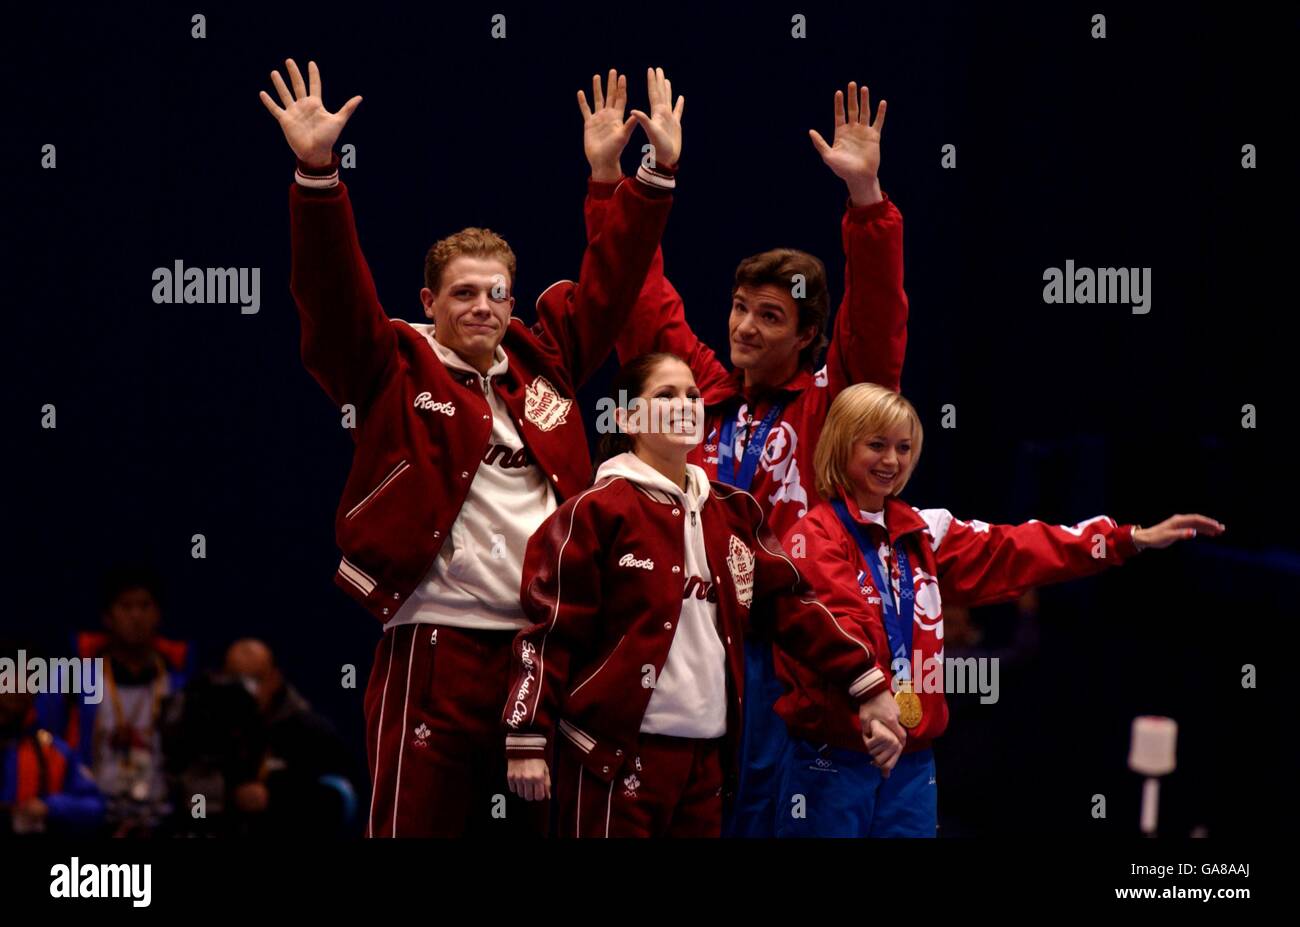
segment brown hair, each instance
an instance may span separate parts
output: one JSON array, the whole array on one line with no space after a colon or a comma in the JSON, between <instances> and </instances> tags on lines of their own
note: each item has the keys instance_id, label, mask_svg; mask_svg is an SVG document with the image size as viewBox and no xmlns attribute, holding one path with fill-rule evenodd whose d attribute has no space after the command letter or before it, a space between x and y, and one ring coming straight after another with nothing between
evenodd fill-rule
<instances>
[{"instance_id":1,"label":"brown hair","mask_svg":"<svg viewBox=\"0 0 1300 927\"><path fill-rule=\"evenodd\" d=\"M912 437L912 452L909 469L899 474L890 494L897 496L908 482L919 460L923 441L923 430L919 417L911 403L900 394L876 384L860 383L844 388L831 404L813 457L817 491L824 500L837 499L842 489L851 489L847 468L854 443L867 435L887 433L900 425L909 426Z\"/></svg>"},{"instance_id":2,"label":"brown hair","mask_svg":"<svg viewBox=\"0 0 1300 927\"><path fill-rule=\"evenodd\" d=\"M436 294L440 290L442 273L455 258L462 256L498 259L506 265L510 285L512 289L516 273L516 256L506 241L490 229L470 227L461 230L436 242L427 252L424 267L424 285Z\"/></svg>"},{"instance_id":3,"label":"brown hair","mask_svg":"<svg viewBox=\"0 0 1300 927\"><path fill-rule=\"evenodd\" d=\"M685 361L678 355L666 352L650 352L638 356L621 366L610 388L611 395L617 406L626 410L629 402L640 396L650 376L657 367L667 361L674 361L686 365ZM597 464L616 456L633 450L633 437L618 429L614 416L610 415L611 429L601 434L598 445Z\"/></svg>"},{"instance_id":4,"label":"brown hair","mask_svg":"<svg viewBox=\"0 0 1300 927\"><path fill-rule=\"evenodd\" d=\"M811 368L828 343L826 332L829 312L829 299L825 266L821 260L810 254L796 249L778 248L753 255L741 261L735 272L732 296L740 286L754 287L764 285L772 285L790 293L795 275L802 275L804 296L792 298L798 307L798 329L800 333L810 327L816 327L816 336L800 353L799 360L801 368Z\"/></svg>"}]
</instances>

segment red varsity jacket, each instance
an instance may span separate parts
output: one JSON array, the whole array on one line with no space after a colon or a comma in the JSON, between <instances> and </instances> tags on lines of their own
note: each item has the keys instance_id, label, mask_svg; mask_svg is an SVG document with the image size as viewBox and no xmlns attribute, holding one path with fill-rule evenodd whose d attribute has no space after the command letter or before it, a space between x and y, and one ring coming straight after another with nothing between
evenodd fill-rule
<instances>
[{"instance_id":1,"label":"red varsity jacket","mask_svg":"<svg viewBox=\"0 0 1300 927\"><path fill-rule=\"evenodd\" d=\"M673 640L685 590L683 511L671 501L660 501L622 477L606 478L560 507L534 534L527 547L521 593L524 610L533 624L519 633L513 647L510 694L502 715L509 758L545 757L557 731L581 750L587 772L609 783L633 754L652 689L643 683L649 669L661 673ZM887 681L861 631L844 622L817 601L767 525L762 509L752 495L714 481L700 511L718 610L718 633L725 647L728 688L726 758L732 783L743 714L745 633L761 629L842 690L845 700L861 702L884 690Z\"/></svg>"},{"instance_id":2,"label":"red varsity jacket","mask_svg":"<svg viewBox=\"0 0 1300 927\"><path fill-rule=\"evenodd\" d=\"M945 679L942 602L974 606L1014 600L1033 587L1082 577L1122 563L1136 553L1131 525L1120 525L1100 515L1071 527L1050 525L1034 520L1015 526L956 519L946 509L915 509L896 497L888 497L884 511L889 545L902 544L913 572L914 603L911 678L918 689L923 714L919 725L908 732L907 752L924 749L945 730L949 714L943 689ZM822 602L868 637L880 669L893 686L890 648L883 621L881 596L856 544L829 503L822 502L786 533L785 546ZM776 642L776 670L787 690L775 706L792 734L812 742L862 750L855 705L825 683ZM885 544L885 529L859 519L856 503L845 497L849 512L876 545Z\"/></svg>"},{"instance_id":3,"label":"red varsity jacket","mask_svg":"<svg viewBox=\"0 0 1300 927\"><path fill-rule=\"evenodd\" d=\"M361 249L346 184L318 190L294 183L290 190L292 253L291 290L300 314L302 361L337 406L353 405L357 415L352 466L336 514L336 538L343 555L334 581L382 622L387 620L421 582L447 537L490 440L492 422L489 406L474 380L446 369L423 336L404 321L386 317ZM613 194L607 222L586 248L578 281L561 281L548 287L536 301L538 321L530 327L513 318L502 341L510 370L492 383L516 419L523 442L562 500L590 485L591 465L576 390L605 359L632 309L667 220L672 194L634 179L624 179Z\"/></svg>"}]
</instances>

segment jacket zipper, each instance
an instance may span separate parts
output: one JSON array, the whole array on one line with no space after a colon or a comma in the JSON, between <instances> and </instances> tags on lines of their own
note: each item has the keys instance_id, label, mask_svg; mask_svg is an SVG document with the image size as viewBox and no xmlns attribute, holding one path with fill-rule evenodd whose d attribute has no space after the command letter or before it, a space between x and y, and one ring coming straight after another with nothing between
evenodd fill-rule
<instances>
[{"instance_id":1,"label":"jacket zipper","mask_svg":"<svg viewBox=\"0 0 1300 927\"><path fill-rule=\"evenodd\" d=\"M374 489L345 515L345 520L350 520L366 506L398 476L410 467L408 461L403 458L396 466Z\"/></svg>"}]
</instances>

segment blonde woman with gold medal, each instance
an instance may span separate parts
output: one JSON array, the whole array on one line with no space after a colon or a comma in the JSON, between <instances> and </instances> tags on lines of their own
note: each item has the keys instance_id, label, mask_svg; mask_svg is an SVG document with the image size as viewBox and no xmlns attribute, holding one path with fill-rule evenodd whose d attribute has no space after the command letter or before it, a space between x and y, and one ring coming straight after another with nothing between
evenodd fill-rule
<instances>
[{"instance_id":1,"label":"blonde woman with gold medal","mask_svg":"<svg viewBox=\"0 0 1300 927\"><path fill-rule=\"evenodd\" d=\"M1161 548L1198 534L1219 535L1225 526L1202 515L1176 515L1150 528L1122 525L1102 515L1073 526L1052 526L1035 520L1015 526L960 520L944 509L915 509L898 497L916 467L924 436L912 404L896 392L873 384L857 384L844 389L832 403L815 455L816 486L823 500L783 537L783 545L825 606L865 631L880 668L891 681L899 721L907 737L893 771L879 768L863 750L856 708L779 649L775 665L786 690L775 706L793 737L782 774L778 808L801 807L803 816L785 815L777 824L778 836L935 836L937 827L937 782L931 743L944 731L949 716L944 694L943 602L967 607L1014 600L1030 588L1085 576L1124 562L1146 547Z\"/></svg>"}]
</instances>

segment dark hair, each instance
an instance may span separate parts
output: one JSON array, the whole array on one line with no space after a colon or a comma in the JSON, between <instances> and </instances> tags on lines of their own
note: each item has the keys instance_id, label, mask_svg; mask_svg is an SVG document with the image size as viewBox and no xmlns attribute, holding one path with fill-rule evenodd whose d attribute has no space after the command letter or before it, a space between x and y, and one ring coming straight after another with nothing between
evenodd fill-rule
<instances>
[{"instance_id":1,"label":"dark hair","mask_svg":"<svg viewBox=\"0 0 1300 927\"><path fill-rule=\"evenodd\" d=\"M626 409L627 403L641 395L652 372L665 361L675 361L685 365L686 361L676 354L665 352L650 352L640 355L621 366L610 388L614 402L621 408ZM607 431L600 436L597 455L597 464L616 456L633 450L633 438L620 430L615 422L613 430Z\"/></svg>"},{"instance_id":2,"label":"dark hair","mask_svg":"<svg viewBox=\"0 0 1300 927\"><path fill-rule=\"evenodd\" d=\"M124 593L136 589L144 589L149 592L160 609L162 602L162 580L151 567L143 564L119 564L107 571L101 581L100 594L100 610L106 613Z\"/></svg>"},{"instance_id":3,"label":"dark hair","mask_svg":"<svg viewBox=\"0 0 1300 927\"><path fill-rule=\"evenodd\" d=\"M753 255L741 261L735 272L732 296L741 285L750 287L771 285L788 292L792 291L792 281L795 275L802 275L804 296L792 297L798 307L798 330L802 332L809 327L816 327L816 337L800 352L799 361L801 368L811 369L817 358L829 343L826 333L829 310L829 299L825 266L817 257L797 249L779 248Z\"/></svg>"}]
</instances>

